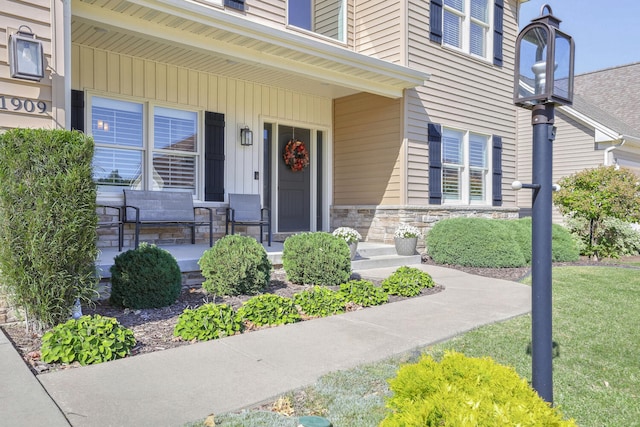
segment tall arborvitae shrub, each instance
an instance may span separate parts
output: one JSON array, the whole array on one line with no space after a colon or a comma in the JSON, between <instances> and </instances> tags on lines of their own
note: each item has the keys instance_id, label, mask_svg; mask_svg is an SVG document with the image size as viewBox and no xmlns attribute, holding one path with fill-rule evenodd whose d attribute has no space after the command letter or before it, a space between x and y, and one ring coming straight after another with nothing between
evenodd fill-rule
<instances>
[{"instance_id":1,"label":"tall arborvitae shrub","mask_svg":"<svg viewBox=\"0 0 640 427\"><path fill-rule=\"evenodd\" d=\"M81 133L63 130L13 129L0 135L0 280L14 305L24 310L27 318L27 326L35 330L40 330L68 320L75 298L87 299L92 296L96 283L94 263L97 255L96 238L96 188L92 178L93 140Z\"/></svg>"}]
</instances>

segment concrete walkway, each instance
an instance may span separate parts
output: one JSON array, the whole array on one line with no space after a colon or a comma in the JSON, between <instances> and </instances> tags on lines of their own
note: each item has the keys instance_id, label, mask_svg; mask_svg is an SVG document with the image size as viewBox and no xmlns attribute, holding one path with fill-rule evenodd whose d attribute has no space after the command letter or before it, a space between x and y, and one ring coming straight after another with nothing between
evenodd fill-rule
<instances>
[{"instance_id":1,"label":"concrete walkway","mask_svg":"<svg viewBox=\"0 0 640 427\"><path fill-rule=\"evenodd\" d=\"M0 421L7 426L65 425L63 415L72 426L177 426L204 418L209 414L238 410L273 398L293 389L312 384L323 374L379 360L410 350L442 341L482 325L504 320L530 312L530 287L512 282L475 276L455 270L421 264L422 269L430 273L437 283L446 287L443 292L331 317L282 326L91 366L54 372L33 377L10 344L0 340ZM357 272L364 278L385 278L393 272L394 267Z\"/></svg>"}]
</instances>

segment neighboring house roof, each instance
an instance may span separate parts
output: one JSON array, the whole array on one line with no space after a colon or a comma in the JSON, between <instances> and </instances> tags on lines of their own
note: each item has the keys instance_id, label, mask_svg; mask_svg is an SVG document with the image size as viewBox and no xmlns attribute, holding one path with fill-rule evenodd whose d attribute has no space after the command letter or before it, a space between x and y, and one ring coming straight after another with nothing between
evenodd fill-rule
<instances>
[{"instance_id":1,"label":"neighboring house roof","mask_svg":"<svg viewBox=\"0 0 640 427\"><path fill-rule=\"evenodd\" d=\"M607 112L609 116L617 118L619 123L624 123L636 130L635 135L640 135L640 98L640 62L620 66L577 75L574 79L574 93L582 97L583 101Z\"/></svg>"}]
</instances>

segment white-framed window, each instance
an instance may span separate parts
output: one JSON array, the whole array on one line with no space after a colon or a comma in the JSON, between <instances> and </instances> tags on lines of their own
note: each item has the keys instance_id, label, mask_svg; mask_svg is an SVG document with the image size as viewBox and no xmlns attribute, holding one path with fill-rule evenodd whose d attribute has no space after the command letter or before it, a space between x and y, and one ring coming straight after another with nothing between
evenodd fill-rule
<instances>
[{"instance_id":1,"label":"white-framed window","mask_svg":"<svg viewBox=\"0 0 640 427\"><path fill-rule=\"evenodd\" d=\"M342 42L346 42L346 12L347 4L346 0L287 0L287 19L289 25L316 33L329 38Z\"/></svg>"},{"instance_id":2,"label":"white-framed window","mask_svg":"<svg viewBox=\"0 0 640 427\"><path fill-rule=\"evenodd\" d=\"M489 159L490 137L485 135L458 130L444 128L442 134L442 195L444 203L475 204L487 204L490 200L490 163Z\"/></svg>"},{"instance_id":3,"label":"white-framed window","mask_svg":"<svg viewBox=\"0 0 640 427\"><path fill-rule=\"evenodd\" d=\"M488 59L490 54L488 47L491 41L491 24L492 16L490 5L494 4L488 0L444 0L443 9L443 19L442 38L443 44L459 49L469 54L483 58Z\"/></svg>"},{"instance_id":4,"label":"white-framed window","mask_svg":"<svg viewBox=\"0 0 640 427\"><path fill-rule=\"evenodd\" d=\"M89 96L91 131L95 144L93 164L93 176L100 192L120 192L124 188L166 191L191 191L195 196L198 186L198 166L200 162L200 118L199 112L154 105L146 102L140 102L95 96Z\"/></svg>"}]
</instances>

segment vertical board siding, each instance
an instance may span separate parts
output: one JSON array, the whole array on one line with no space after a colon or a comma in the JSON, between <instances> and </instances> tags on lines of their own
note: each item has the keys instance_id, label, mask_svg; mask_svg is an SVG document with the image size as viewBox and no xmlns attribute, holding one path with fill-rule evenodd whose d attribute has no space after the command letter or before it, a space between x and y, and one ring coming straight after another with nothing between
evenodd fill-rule
<instances>
[{"instance_id":1,"label":"vertical board siding","mask_svg":"<svg viewBox=\"0 0 640 427\"><path fill-rule=\"evenodd\" d=\"M72 88L106 96L124 96L176 107L225 113L226 175L226 192L257 193L261 191L260 181L253 178L253 171L261 171L262 140L261 117L267 117L271 120L285 120L297 124L301 123L330 129L332 109L331 99L303 94L183 68L73 44L72 69L81 71L73 74ZM242 148L239 143L239 128L248 125L254 132L254 146ZM107 58L119 66L106 63Z\"/></svg>"},{"instance_id":2,"label":"vertical board siding","mask_svg":"<svg viewBox=\"0 0 640 427\"><path fill-rule=\"evenodd\" d=\"M402 14L405 13L403 8L404 2L385 0L367 0L356 2L355 17L355 29L357 36L355 43L355 50L362 54L396 63L400 63L402 56L402 47L404 43L404 34L402 30Z\"/></svg>"},{"instance_id":3,"label":"vertical board siding","mask_svg":"<svg viewBox=\"0 0 640 427\"><path fill-rule=\"evenodd\" d=\"M401 100L395 100L369 94L358 94L334 100L334 151L333 155L334 173L334 205L398 205L401 201L400 157L402 147L401 124ZM362 162L364 152L367 160Z\"/></svg>"},{"instance_id":4,"label":"vertical board siding","mask_svg":"<svg viewBox=\"0 0 640 427\"><path fill-rule=\"evenodd\" d=\"M515 0L505 1L504 16L503 67L494 66L491 60L482 61L429 40L429 3L417 0L408 0L408 60L410 68L426 70L431 76L424 86L406 92L406 118L408 143L407 186L407 197L410 205L428 205L428 160L427 125L430 122L487 135L501 135L503 144L502 169L503 206L516 206L516 197L509 186L516 176L515 107L512 102L515 43L518 31L517 18L517 4Z\"/></svg>"},{"instance_id":5,"label":"vertical board siding","mask_svg":"<svg viewBox=\"0 0 640 427\"><path fill-rule=\"evenodd\" d=\"M53 2L40 0L28 0L17 2L2 1L0 9L0 95L4 96L7 107L11 108L10 99L14 97L21 99L30 99L35 102L44 101L47 105L47 112L43 114L29 113L23 110L19 111L4 110L0 112L0 130L18 127L41 128L51 128L56 126L53 109L60 109L63 105L54 105L52 82L49 71L46 69L47 65L54 65L53 51L52 26L54 12L52 8ZM18 30L21 25L28 25L36 36L42 42L45 58L45 76L40 82L11 78L8 57L8 41L10 34Z\"/></svg>"}]
</instances>

